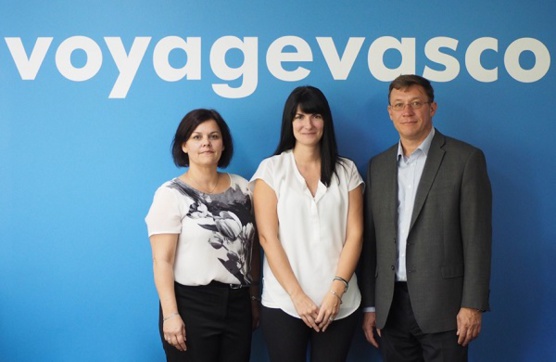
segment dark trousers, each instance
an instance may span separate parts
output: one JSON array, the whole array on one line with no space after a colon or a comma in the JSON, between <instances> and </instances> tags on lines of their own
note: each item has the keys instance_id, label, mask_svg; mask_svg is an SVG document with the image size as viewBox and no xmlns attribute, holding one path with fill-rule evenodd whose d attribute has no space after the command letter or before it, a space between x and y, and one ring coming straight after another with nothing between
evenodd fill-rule
<instances>
[{"instance_id":1,"label":"dark trousers","mask_svg":"<svg viewBox=\"0 0 556 362\"><path fill-rule=\"evenodd\" d=\"M457 342L458 337L455 330L438 333L423 333L416 322L411 305L407 284L399 282L396 285L392 304L385 327L381 331L382 336L380 343L380 347L384 362L417 362L421 361L434 362L463 362L467 361L468 353L468 348L460 346Z\"/></svg>"},{"instance_id":2,"label":"dark trousers","mask_svg":"<svg viewBox=\"0 0 556 362\"><path fill-rule=\"evenodd\" d=\"M184 361L191 362L236 362L249 361L251 345L252 329L251 303L248 288L230 289L228 285L186 286L175 283L175 290L179 313L185 324L187 351L181 352L166 342L163 337L162 324L162 315L160 311L159 330L168 362Z\"/></svg>"},{"instance_id":3,"label":"dark trousers","mask_svg":"<svg viewBox=\"0 0 556 362\"><path fill-rule=\"evenodd\" d=\"M317 332L308 326L299 318L292 317L280 309L263 307L261 313L261 327L271 362L303 362L307 360L308 346L310 355L310 362L345 362L356 326L358 311L345 318L333 321L325 332Z\"/></svg>"}]
</instances>

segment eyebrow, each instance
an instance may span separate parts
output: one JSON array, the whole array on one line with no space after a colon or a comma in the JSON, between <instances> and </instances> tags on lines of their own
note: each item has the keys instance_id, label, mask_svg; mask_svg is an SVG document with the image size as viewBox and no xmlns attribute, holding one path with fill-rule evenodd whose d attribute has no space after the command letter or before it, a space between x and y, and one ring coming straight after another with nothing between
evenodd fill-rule
<instances>
[{"instance_id":1,"label":"eyebrow","mask_svg":"<svg viewBox=\"0 0 556 362\"><path fill-rule=\"evenodd\" d=\"M422 97L418 96L412 98L410 98L409 101L422 100ZM396 98L392 99L392 101L403 101L403 99L399 98Z\"/></svg>"},{"instance_id":2,"label":"eyebrow","mask_svg":"<svg viewBox=\"0 0 556 362\"><path fill-rule=\"evenodd\" d=\"M221 132L217 130L213 131L212 131L207 134L216 134L214 133L220 134ZM203 132L199 131L194 131L193 130L192 135L195 134L203 134Z\"/></svg>"}]
</instances>

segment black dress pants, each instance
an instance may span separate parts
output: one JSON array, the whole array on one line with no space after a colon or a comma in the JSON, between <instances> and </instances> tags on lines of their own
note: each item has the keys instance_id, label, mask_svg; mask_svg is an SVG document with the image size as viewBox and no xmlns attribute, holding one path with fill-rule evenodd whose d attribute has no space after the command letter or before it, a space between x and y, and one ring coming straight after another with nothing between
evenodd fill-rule
<instances>
[{"instance_id":1,"label":"black dress pants","mask_svg":"<svg viewBox=\"0 0 556 362\"><path fill-rule=\"evenodd\" d=\"M308 326L299 318L294 317L277 308L268 308L263 306L261 312L261 327L271 362L341 362L345 361L352 341L356 325L359 320L357 311L345 318L335 320L329 326L325 332L317 332Z\"/></svg>"},{"instance_id":2,"label":"black dress pants","mask_svg":"<svg viewBox=\"0 0 556 362\"><path fill-rule=\"evenodd\" d=\"M408 291L407 284L402 282L397 282L395 288L394 297L386 324L381 333L380 347L384 362L418 362L422 361L431 362L463 362L467 361L468 355L468 348L462 346L457 343L458 337L455 330L438 333L423 333L417 323L414 316Z\"/></svg>"},{"instance_id":3,"label":"black dress pants","mask_svg":"<svg viewBox=\"0 0 556 362\"><path fill-rule=\"evenodd\" d=\"M231 289L228 284L214 283L204 286L185 286L175 282L175 290L179 313L185 324L187 350L183 352L178 350L164 340L162 328L162 314L160 311L159 330L168 362L174 362L180 361L195 362L248 362L250 357L252 330L251 303L249 293L249 288Z\"/></svg>"}]
</instances>

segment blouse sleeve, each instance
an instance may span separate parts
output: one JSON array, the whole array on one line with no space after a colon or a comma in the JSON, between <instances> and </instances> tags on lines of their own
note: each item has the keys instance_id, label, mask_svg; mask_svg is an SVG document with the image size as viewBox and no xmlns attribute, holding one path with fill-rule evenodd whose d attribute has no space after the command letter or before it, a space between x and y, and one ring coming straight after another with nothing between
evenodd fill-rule
<instances>
[{"instance_id":1,"label":"blouse sleeve","mask_svg":"<svg viewBox=\"0 0 556 362\"><path fill-rule=\"evenodd\" d=\"M262 161L254 174L249 182L250 188L253 189L256 180L259 179L263 180L267 184L274 190L276 191L272 158L270 158Z\"/></svg>"},{"instance_id":2,"label":"blouse sleeve","mask_svg":"<svg viewBox=\"0 0 556 362\"><path fill-rule=\"evenodd\" d=\"M350 160L346 160L346 168L348 187L349 191L351 191L356 188L361 184L363 183L363 180L354 162Z\"/></svg>"},{"instance_id":3,"label":"blouse sleeve","mask_svg":"<svg viewBox=\"0 0 556 362\"><path fill-rule=\"evenodd\" d=\"M181 233L181 224L182 216L180 211L179 202L175 191L162 185L155 193L150 209L145 219L147 226L149 237L156 234L177 234Z\"/></svg>"}]
</instances>

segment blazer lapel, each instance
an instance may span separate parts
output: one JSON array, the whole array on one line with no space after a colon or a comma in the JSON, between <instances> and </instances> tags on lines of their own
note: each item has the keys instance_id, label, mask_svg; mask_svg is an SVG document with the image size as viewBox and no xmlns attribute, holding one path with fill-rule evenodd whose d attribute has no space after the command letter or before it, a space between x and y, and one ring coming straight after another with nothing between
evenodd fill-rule
<instances>
[{"instance_id":1,"label":"blazer lapel","mask_svg":"<svg viewBox=\"0 0 556 362\"><path fill-rule=\"evenodd\" d=\"M394 220L394 227L396 231L398 227L397 219L398 221L398 162L397 158L398 152L398 144L397 144L387 151L387 155L384 159L384 162L380 165L382 172L380 173L382 179L380 192L383 200L387 201L381 204L383 215L389 215L392 217L388 220Z\"/></svg>"},{"instance_id":2,"label":"blazer lapel","mask_svg":"<svg viewBox=\"0 0 556 362\"><path fill-rule=\"evenodd\" d=\"M398 204L398 178L397 174L398 170L397 161L397 143L389 152L387 159L386 157L387 162L383 165L384 185L383 194L387 202L382 206L385 206L386 210L384 210L386 215L392 215L393 217L395 230L397 230L398 210L397 206Z\"/></svg>"},{"instance_id":3,"label":"blazer lapel","mask_svg":"<svg viewBox=\"0 0 556 362\"><path fill-rule=\"evenodd\" d=\"M411 230L421 211L428 194L436 176L443 159L445 152L442 147L445 145L445 137L437 129L435 135L431 143L427 158L419 184L415 198L415 200L410 227Z\"/></svg>"}]
</instances>

